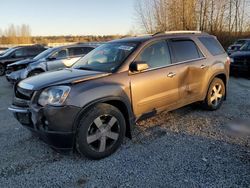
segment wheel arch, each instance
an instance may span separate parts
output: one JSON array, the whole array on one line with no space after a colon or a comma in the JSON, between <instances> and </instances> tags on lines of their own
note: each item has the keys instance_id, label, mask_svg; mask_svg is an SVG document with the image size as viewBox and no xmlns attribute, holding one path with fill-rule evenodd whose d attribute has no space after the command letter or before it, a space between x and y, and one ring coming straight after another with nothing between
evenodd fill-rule
<instances>
[{"instance_id":1,"label":"wheel arch","mask_svg":"<svg viewBox=\"0 0 250 188\"><path fill-rule=\"evenodd\" d=\"M227 73L221 72L217 73L215 73L211 78L209 81L209 83L207 87L206 94L207 94L209 88L212 82L215 78L218 78L222 80L225 86L225 101L227 97L227 90L228 78L226 74Z\"/></svg>"},{"instance_id":2,"label":"wheel arch","mask_svg":"<svg viewBox=\"0 0 250 188\"><path fill-rule=\"evenodd\" d=\"M83 114L88 110L95 105L100 103L104 103L109 104L119 109L124 116L126 123L126 137L131 138L132 138L132 134L131 134L133 123L134 125L134 119L135 121L134 115L132 111L131 104L122 98L120 97L106 97L104 98L98 99L91 102L84 106L77 115L77 116L75 119L73 126L73 130L75 133L77 129L82 115Z\"/></svg>"},{"instance_id":3,"label":"wheel arch","mask_svg":"<svg viewBox=\"0 0 250 188\"><path fill-rule=\"evenodd\" d=\"M41 68L35 68L31 70L30 70L28 74L28 77L32 72L37 71L44 72L46 71Z\"/></svg>"}]
</instances>

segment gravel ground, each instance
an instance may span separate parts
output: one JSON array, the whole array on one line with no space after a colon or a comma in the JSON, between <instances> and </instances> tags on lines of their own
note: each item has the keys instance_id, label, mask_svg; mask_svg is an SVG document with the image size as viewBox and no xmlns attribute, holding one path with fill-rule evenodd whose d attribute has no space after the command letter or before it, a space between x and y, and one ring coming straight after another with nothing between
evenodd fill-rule
<instances>
[{"instance_id":1,"label":"gravel ground","mask_svg":"<svg viewBox=\"0 0 250 188\"><path fill-rule=\"evenodd\" d=\"M133 132L134 136L132 140L127 139L121 148L114 155L99 161L92 161L85 158L81 158L76 154L58 154L37 138L31 135L26 129L22 128L7 109L11 101L11 87L2 76L0 80L0 173L0 187L6 188L11 187L250 187L250 137L246 134L232 134L227 125L234 120L250 118L250 80L230 78L228 100L224 103L221 109L215 112L202 111L198 106L191 105L169 113L163 113L146 121L140 122Z\"/></svg>"}]
</instances>

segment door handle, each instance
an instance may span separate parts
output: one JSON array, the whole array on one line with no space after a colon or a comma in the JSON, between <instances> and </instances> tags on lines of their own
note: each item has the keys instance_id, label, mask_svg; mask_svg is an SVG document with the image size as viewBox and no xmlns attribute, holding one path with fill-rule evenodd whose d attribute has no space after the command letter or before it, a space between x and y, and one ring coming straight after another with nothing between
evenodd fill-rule
<instances>
[{"instance_id":1,"label":"door handle","mask_svg":"<svg viewBox=\"0 0 250 188\"><path fill-rule=\"evenodd\" d=\"M200 68L202 69L204 69L208 66L204 65L201 65Z\"/></svg>"},{"instance_id":2,"label":"door handle","mask_svg":"<svg viewBox=\"0 0 250 188\"><path fill-rule=\"evenodd\" d=\"M167 76L171 78L173 78L175 75L176 77L176 73L172 72L170 72Z\"/></svg>"}]
</instances>

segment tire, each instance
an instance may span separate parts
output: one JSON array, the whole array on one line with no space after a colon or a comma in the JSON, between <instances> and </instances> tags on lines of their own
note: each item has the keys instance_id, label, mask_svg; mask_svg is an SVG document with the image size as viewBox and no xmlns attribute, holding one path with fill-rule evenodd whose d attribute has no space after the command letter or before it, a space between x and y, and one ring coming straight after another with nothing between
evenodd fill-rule
<instances>
[{"instance_id":1,"label":"tire","mask_svg":"<svg viewBox=\"0 0 250 188\"><path fill-rule=\"evenodd\" d=\"M214 78L214 79L210 85L208 90L206 98L204 102L204 106L207 110L211 110L212 111L216 110L220 108L225 98L225 92L226 94L225 86L224 82L220 79L218 78Z\"/></svg>"},{"instance_id":2,"label":"tire","mask_svg":"<svg viewBox=\"0 0 250 188\"><path fill-rule=\"evenodd\" d=\"M6 67L4 64L0 63L0 76L1 76L5 75Z\"/></svg>"},{"instance_id":3,"label":"tire","mask_svg":"<svg viewBox=\"0 0 250 188\"><path fill-rule=\"evenodd\" d=\"M115 107L111 105L101 103L96 105L91 108L84 114L79 123L76 135L76 150L82 155L88 158L93 159L99 159L104 158L112 154L119 148L122 143L125 136L126 126L125 120L123 114Z\"/></svg>"},{"instance_id":4,"label":"tire","mask_svg":"<svg viewBox=\"0 0 250 188\"><path fill-rule=\"evenodd\" d=\"M35 70L31 71L28 75L28 77L36 76L37 75L43 73L43 71L39 70Z\"/></svg>"}]
</instances>

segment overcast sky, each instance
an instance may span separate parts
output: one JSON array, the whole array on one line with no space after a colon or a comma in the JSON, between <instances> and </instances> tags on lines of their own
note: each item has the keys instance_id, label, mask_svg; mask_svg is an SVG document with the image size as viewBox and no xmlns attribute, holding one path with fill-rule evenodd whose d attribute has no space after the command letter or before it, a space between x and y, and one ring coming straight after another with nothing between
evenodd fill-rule
<instances>
[{"instance_id":1,"label":"overcast sky","mask_svg":"<svg viewBox=\"0 0 250 188\"><path fill-rule=\"evenodd\" d=\"M23 24L27 24L31 27L32 35L95 35L118 34L124 34L128 33L134 23L134 2L135 0L1 0L0 3L1 10L0 11L0 29L4 29L11 24L19 25Z\"/></svg>"}]
</instances>

